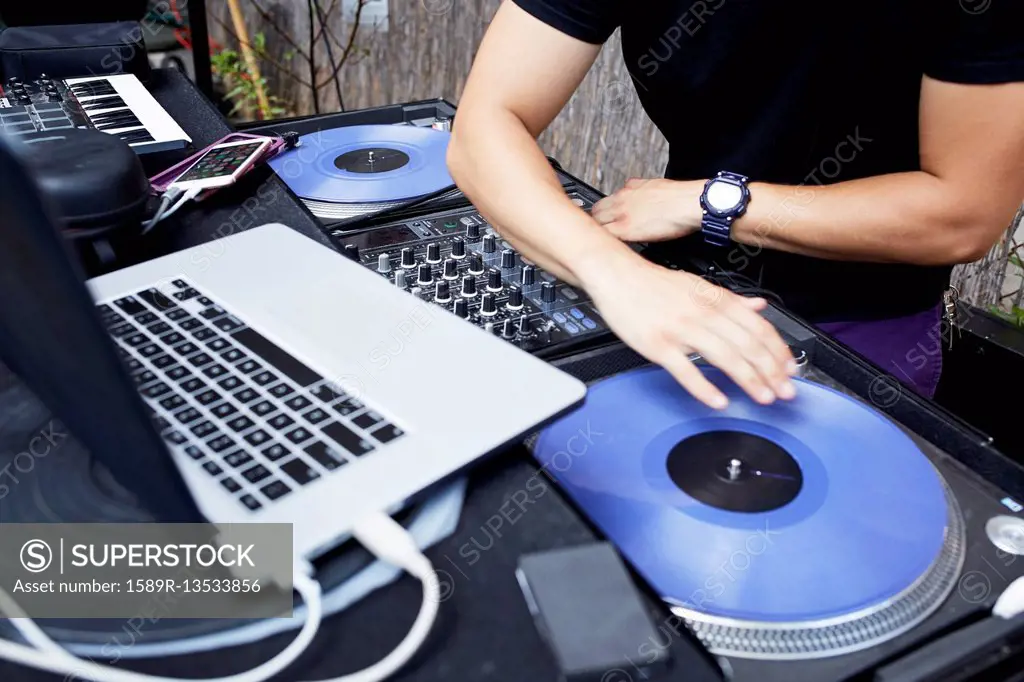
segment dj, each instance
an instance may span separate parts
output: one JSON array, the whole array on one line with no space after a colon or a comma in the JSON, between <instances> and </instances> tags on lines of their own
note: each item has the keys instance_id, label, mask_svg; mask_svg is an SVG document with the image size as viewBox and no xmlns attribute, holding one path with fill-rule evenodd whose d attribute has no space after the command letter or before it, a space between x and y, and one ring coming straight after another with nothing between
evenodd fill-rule
<instances>
[{"instance_id":1,"label":"dj","mask_svg":"<svg viewBox=\"0 0 1024 682\"><path fill-rule=\"evenodd\" d=\"M663 269L644 261L622 242L673 241L721 269L735 271L922 393L933 394L940 371L941 302L953 265L982 257L1006 228L1024 192L1024 3L1019 0L895 0L869 9L863 3L749 0L688 0L630 3L620 0L516 0L502 3L484 38L462 97L448 163L458 184L515 247L552 272L587 289L618 336L648 359L667 368L693 395L715 407L725 400L686 359L695 350L726 372L757 401L793 396L787 368L792 359L777 335L754 312L759 304L713 288L689 274ZM634 180L593 209L593 219L567 201L535 139L563 108L616 28L621 27L626 63L643 107L671 144L666 180Z\"/></svg>"}]
</instances>

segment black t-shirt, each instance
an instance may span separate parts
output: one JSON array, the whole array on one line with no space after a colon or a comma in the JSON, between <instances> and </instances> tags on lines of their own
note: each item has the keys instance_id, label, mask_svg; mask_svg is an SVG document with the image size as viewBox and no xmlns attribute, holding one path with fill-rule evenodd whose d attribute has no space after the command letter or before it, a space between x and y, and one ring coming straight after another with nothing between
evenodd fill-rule
<instances>
[{"instance_id":1,"label":"black t-shirt","mask_svg":"<svg viewBox=\"0 0 1024 682\"><path fill-rule=\"evenodd\" d=\"M645 110L670 143L669 179L704 180L723 170L748 175L752 181L808 186L803 201L812 201L815 186L882 174L919 170L918 119L922 75L958 83L985 84L1024 81L1024 0L888 0L884 2L801 0L514 0L521 8L560 31L588 43L601 44L621 26L624 57ZM680 241L689 254L699 254L722 268L737 271L779 296L789 308L811 320L853 320L900 316L937 305L948 282L951 268L827 261L746 246L709 247L699 234ZM772 222L784 226L788 213L779 208Z\"/></svg>"}]
</instances>

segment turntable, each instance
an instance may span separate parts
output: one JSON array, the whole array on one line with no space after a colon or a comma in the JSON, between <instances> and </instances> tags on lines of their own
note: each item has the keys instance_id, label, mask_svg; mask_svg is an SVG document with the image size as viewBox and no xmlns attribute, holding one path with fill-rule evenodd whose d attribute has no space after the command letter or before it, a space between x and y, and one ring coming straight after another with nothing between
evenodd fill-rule
<instances>
[{"instance_id":1,"label":"turntable","mask_svg":"<svg viewBox=\"0 0 1024 682\"><path fill-rule=\"evenodd\" d=\"M855 396L822 371L807 365L794 400L765 407L751 402L721 371L708 367L705 375L730 398L730 407L718 413L695 400L663 369L647 366L623 372L592 384L584 407L542 431L533 447L536 459L599 533L612 541L653 594L718 661L732 679L838 680L880 665L944 633L981 619L1005 587L1024 572L1024 520L1017 502L966 469L961 463ZM918 401L888 382L903 402Z\"/></svg>"}]
</instances>

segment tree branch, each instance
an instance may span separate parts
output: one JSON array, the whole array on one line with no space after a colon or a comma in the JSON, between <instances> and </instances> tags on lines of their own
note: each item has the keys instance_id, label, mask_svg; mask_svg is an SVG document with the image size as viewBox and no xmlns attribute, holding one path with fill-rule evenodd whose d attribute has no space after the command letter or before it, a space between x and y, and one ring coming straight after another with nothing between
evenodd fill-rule
<instances>
[{"instance_id":1,"label":"tree branch","mask_svg":"<svg viewBox=\"0 0 1024 682\"><path fill-rule=\"evenodd\" d=\"M249 0L250 3L265 22L277 33L294 49L298 55L302 56L304 59L309 60L310 56L297 44L288 31L284 30L268 12L260 6L257 0ZM313 49L312 44L310 49Z\"/></svg>"},{"instance_id":2,"label":"tree branch","mask_svg":"<svg viewBox=\"0 0 1024 682\"><path fill-rule=\"evenodd\" d=\"M334 69L329 79L325 80L323 84L329 83L330 79L336 77L342 67L348 59L355 46L355 39L359 28L361 16L366 0L359 0L356 10L355 15L350 33L342 55L338 61L334 66Z\"/></svg>"},{"instance_id":3,"label":"tree branch","mask_svg":"<svg viewBox=\"0 0 1024 682\"><path fill-rule=\"evenodd\" d=\"M265 52L250 44L248 47L253 50L256 54L268 64L305 87L312 87L311 84L300 78L294 74L294 69L279 63L272 58ZM241 44L246 42L235 33L233 29L229 26L212 11L209 16L229 35Z\"/></svg>"}]
</instances>

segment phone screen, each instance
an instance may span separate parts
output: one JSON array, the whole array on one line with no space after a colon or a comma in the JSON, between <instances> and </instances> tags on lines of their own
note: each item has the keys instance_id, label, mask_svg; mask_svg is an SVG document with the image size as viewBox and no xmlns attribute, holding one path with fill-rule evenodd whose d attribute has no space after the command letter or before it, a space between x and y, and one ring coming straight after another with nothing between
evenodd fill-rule
<instances>
[{"instance_id":1,"label":"phone screen","mask_svg":"<svg viewBox=\"0 0 1024 682\"><path fill-rule=\"evenodd\" d=\"M187 171L176 179L175 183L200 180L231 175L240 168L251 155L260 148L263 143L259 141L234 146L222 147L216 147L208 151Z\"/></svg>"}]
</instances>

